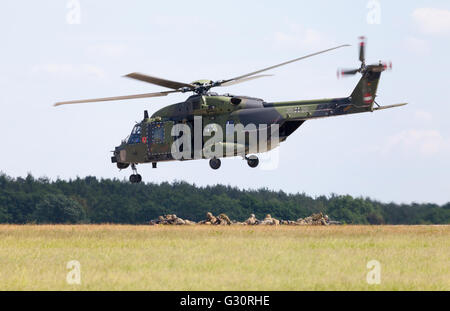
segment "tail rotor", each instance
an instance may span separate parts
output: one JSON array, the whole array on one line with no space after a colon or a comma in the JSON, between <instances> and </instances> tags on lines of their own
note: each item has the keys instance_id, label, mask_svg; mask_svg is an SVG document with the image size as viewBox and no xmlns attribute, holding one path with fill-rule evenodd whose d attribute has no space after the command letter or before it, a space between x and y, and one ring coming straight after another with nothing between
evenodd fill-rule
<instances>
[{"instance_id":1,"label":"tail rotor","mask_svg":"<svg viewBox=\"0 0 450 311\"><path fill-rule=\"evenodd\" d=\"M362 36L358 38L360 39L359 48L359 60L361 64L360 68L354 69L338 69L337 74L338 78L354 75L360 73L364 75L367 71L382 72L388 70L392 70L392 62L379 62L378 64L366 65L366 55L365 51L366 47L366 37Z\"/></svg>"}]
</instances>

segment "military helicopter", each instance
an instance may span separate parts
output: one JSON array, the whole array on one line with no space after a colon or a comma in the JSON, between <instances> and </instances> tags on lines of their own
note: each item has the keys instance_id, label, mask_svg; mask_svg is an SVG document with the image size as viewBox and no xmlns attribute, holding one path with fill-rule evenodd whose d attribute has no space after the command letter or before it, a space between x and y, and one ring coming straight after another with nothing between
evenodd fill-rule
<instances>
[{"instance_id":1,"label":"military helicopter","mask_svg":"<svg viewBox=\"0 0 450 311\"><path fill-rule=\"evenodd\" d=\"M360 73L362 76L352 93L348 96L337 98L280 102L267 102L262 99L247 96L221 95L209 91L215 87L224 87L268 76L260 73L347 46L343 45L324 50L229 79L216 81L206 80L199 80L189 83L179 82L133 72L125 77L165 87L172 90L153 93L72 101L58 102L54 106L73 104L166 96L170 94L191 92L195 93L185 101L167 106L157 111L150 117L146 109L144 113L144 119L133 127L131 134L114 150L111 160L120 169L126 169L131 165L133 173L129 179L132 184L142 182L142 177L137 173L136 164L151 163L154 169L158 162L208 158L211 169L218 169L221 165L220 157L233 156L242 156L251 168L258 167L259 160L249 146L248 137L243 141L238 142L233 132L231 141L224 138L215 141L215 148L231 148L233 153L220 156L206 156L203 151L207 142L204 130L213 124L213 132L218 131L218 127L226 128L229 124L246 126L250 124L267 124L269 133L262 137L268 147L261 152L266 152L279 145L271 143L271 127L277 127L278 142L282 142L302 125L306 120L374 111L406 105L406 103L386 106L381 106L376 103L375 98L381 73L392 68L392 64L380 62L376 64L366 65L365 60L366 39L360 36L359 53L360 68L338 71L338 76L346 76ZM188 156L178 158L174 156L174 143L178 140L173 131L175 126L182 124L202 134L199 142L190 139L195 148L186 148ZM179 151L187 146L179 145L175 149ZM196 119L201 121L199 126L195 124Z\"/></svg>"}]
</instances>

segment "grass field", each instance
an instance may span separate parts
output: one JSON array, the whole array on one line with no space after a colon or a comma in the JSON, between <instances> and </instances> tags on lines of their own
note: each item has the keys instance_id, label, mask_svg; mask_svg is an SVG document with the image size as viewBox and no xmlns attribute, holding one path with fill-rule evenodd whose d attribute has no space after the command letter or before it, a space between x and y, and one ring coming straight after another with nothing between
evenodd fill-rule
<instances>
[{"instance_id":1,"label":"grass field","mask_svg":"<svg viewBox=\"0 0 450 311\"><path fill-rule=\"evenodd\" d=\"M450 290L450 226L345 226L323 227L281 227L139 226L105 225L0 225L0 290L446 290ZM381 263L381 285L370 285L366 282L367 262L374 259ZM81 265L81 285L69 285L66 281L67 270L66 263L71 260L78 260Z\"/></svg>"}]
</instances>

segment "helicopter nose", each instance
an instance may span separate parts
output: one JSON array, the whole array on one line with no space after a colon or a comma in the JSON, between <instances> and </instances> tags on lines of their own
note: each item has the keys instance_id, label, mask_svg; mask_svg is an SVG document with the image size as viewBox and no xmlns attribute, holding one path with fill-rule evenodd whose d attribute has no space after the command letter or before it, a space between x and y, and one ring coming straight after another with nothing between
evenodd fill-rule
<instances>
[{"instance_id":1,"label":"helicopter nose","mask_svg":"<svg viewBox=\"0 0 450 311\"><path fill-rule=\"evenodd\" d=\"M115 163L119 162L120 158L120 151L123 149L122 146L117 146L114 151L111 152L113 152L113 156L111 158L111 162L114 163Z\"/></svg>"},{"instance_id":2,"label":"helicopter nose","mask_svg":"<svg viewBox=\"0 0 450 311\"><path fill-rule=\"evenodd\" d=\"M113 151L113 156L111 157L111 161L112 163L116 163L118 162L119 154L117 151L117 147L115 151Z\"/></svg>"}]
</instances>

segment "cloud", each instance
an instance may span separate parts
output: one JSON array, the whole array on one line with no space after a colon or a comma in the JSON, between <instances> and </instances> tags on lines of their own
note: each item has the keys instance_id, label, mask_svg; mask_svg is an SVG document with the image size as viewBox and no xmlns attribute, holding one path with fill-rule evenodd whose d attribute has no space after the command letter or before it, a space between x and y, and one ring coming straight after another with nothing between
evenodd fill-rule
<instances>
[{"instance_id":1,"label":"cloud","mask_svg":"<svg viewBox=\"0 0 450 311\"><path fill-rule=\"evenodd\" d=\"M105 72L100 68L96 66L88 64L41 64L33 66L31 73L34 75L40 75L44 74L49 75L60 78L62 77L67 78L84 78L91 77L99 79L103 79L105 76Z\"/></svg>"},{"instance_id":2,"label":"cloud","mask_svg":"<svg viewBox=\"0 0 450 311\"><path fill-rule=\"evenodd\" d=\"M284 31L277 31L271 34L270 39L275 47L280 48L297 48L301 49L307 47L311 47L315 48L323 46L332 42L325 35L318 31L314 29L310 28L306 28L296 23L285 21Z\"/></svg>"},{"instance_id":3,"label":"cloud","mask_svg":"<svg viewBox=\"0 0 450 311\"><path fill-rule=\"evenodd\" d=\"M424 55L428 54L431 50L427 42L424 40L419 39L415 37L409 36L404 40L404 44L407 50L408 50L418 55Z\"/></svg>"},{"instance_id":4,"label":"cloud","mask_svg":"<svg viewBox=\"0 0 450 311\"><path fill-rule=\"evenodd\" d=\"M446 34L450 34L450 11L448 10L432 8L418 8L412 13L412 17L418 26L421 32L425 34L438 35Z\"/></svg>"},{"instance_id":5,"label":"cloud","mask_svg":"<svg viewBox=\"0 0 450 311\"><path fill-rule=\"evenodd\" d=\"M450 151L450 140L443 137L439 131L435 130L422 130L412 129L410 130L406 130L389 137L385 145L381 150L382 155L386 155L392 152L402 151L409 153L418 153L425 156L431 156Z\"/></svg>"}]
</instances>

